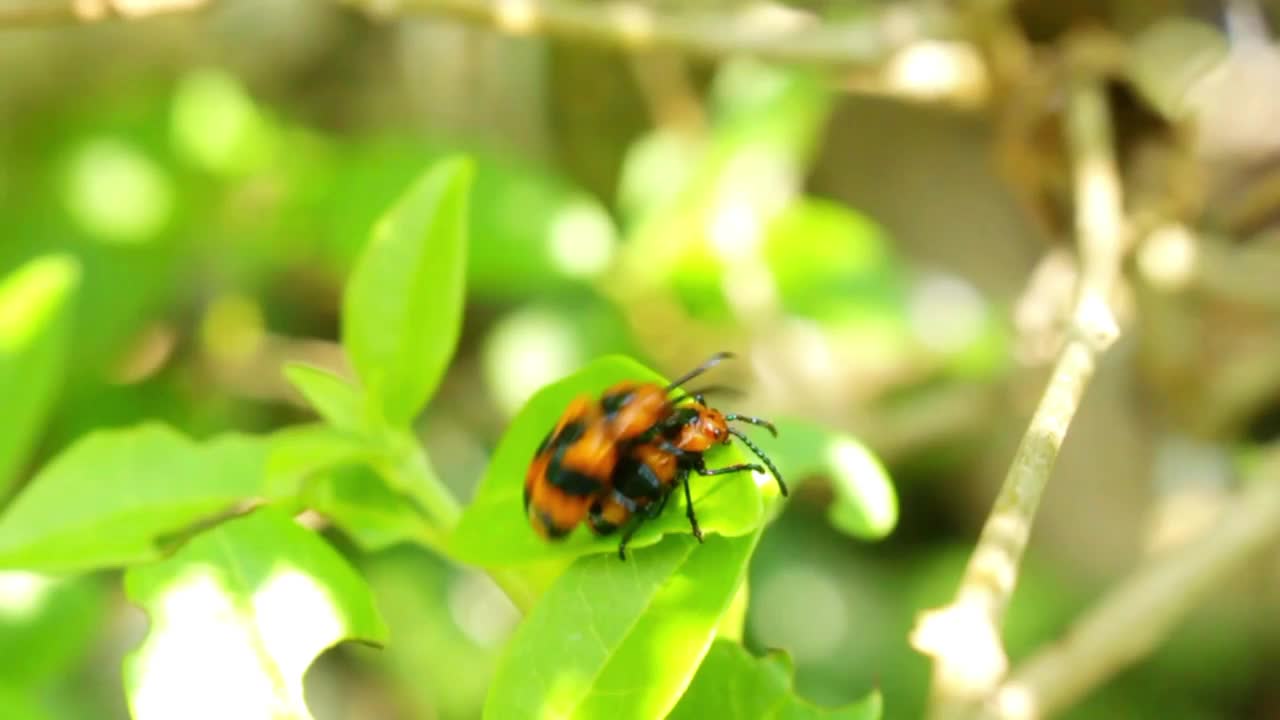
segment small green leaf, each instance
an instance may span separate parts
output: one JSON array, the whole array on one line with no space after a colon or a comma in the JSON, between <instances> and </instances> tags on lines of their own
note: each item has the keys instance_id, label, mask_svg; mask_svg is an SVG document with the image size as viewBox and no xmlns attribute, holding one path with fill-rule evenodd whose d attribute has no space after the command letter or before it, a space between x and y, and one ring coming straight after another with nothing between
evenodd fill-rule
<instances>
[{"instance_id":1,"label":"small green leaf","mask_svg":"<svg viewBox=\"0 0 1280 720\"><path fill-rule=\"evenodd\" d=\"M517 564L554 557L566 557L591 552L616 551L618 536L596 538L583 526L564 540L549 542L536 535L529 525L522 501L526 470L538 446L573 398L583 393L597 398L608 386L623 380L667 382L652 371L625 357L611 356L597 359L574 374L537 392L514 418L493 456L473 502L466 508L448 546L457 559L489 566ZM747 534L759 526L763 517L762 497L750 473L736 473L714 478L694 478L691 482L694 503L703 532L732 536ZM682 507L683 497L677 494L663 514L641 527L630 544L633 549L653 544L665 533L687 534L690 530ZM715 467L745 461L736 446L720 448L708 454L708 465Z\"/></svg>"},{"instance_id":2,"label":"small green leaf","mask_svg":"<svg viewBox=\"0 0 1280 720\"><path fill-rule=\"evenodd\" d=\"M388 635L364 580L331 546L278 511L262 509L200 535L164 562L128 570L124 581L128 597L147 611L152 625L145 641L125 662L125 683L132 717L141 720L186 717L310 717L303 698L303 674L319 652L347 638L382 644Z\"/></svg>"},{"instance_id":3,"label":"small green leaf","mask_svg":"<svg viewBox=\"0 0 1280 720\"><path fill-rule=\"evenodd\" d=\"M556 580L518 629L500 663L485 705L484 718L540 717L623 720L665 717L693 676L744 576L760 532L736 537L709 536L701 545L690 537L675 537L635 553L625 562L610 554L580 558Z\"/></svg>"},{"instance_id":4,"label":"small green leaf","mask_svg":"<svg viewBox=\"0 0 1280 720\"><path fill-rule=\"evenodd\" d=\"M79 283L80 271L78 263L68 256L54 255L33 260L0 281L0 395L5 416L0 424L0 500L4 497L51 410L64 370L71 325L70 300Z\"/></svg>"},{"instance_id":5,"label":"small green leaf","mask_svg":"<svg viewBox=\"0 0 1280 720\"><path fill-rule=\"evenodd\" d=\"M326 370L308 365L294 363L286 366L284 372L287 379L305 398L312 408L327 422L340 429L354 431L361 429L365 426L362 403L359 391L342 378Z\"/></svg>"},{"instance_id":6,"label":"small green leaf","mask_svg":"<svg viewBox=\"0 0 1280 720\"><path fill-rule=\"evenodd\" d=\"M269 436L269 449L266 465L266 483L272 497L296 495L305 481L334 467L361 462L372 462L379 458L379 451L369 441L328 425L310 424L286 427Z\"/></svg>"},{"instance_id":7,"label":"small green leaf","mask_svg":"<svg viewBox=\"0 0 1280 720\"><path fill-rule=\"evenodd\" d=\"M807 422L788 420L777 422L780 441L773 455L776 463L785 463L788 472L798 480L806 476L821 474L830 479L836 497L828 512L828 519L834 527L856 538L867 540L878 540L888 535L896 524L898 516L897 496L888 472L872 452L851 436L828 430Z\"/></svg>"},{"instance_id":8,"label":"small green leaf","mask_svg":"<svg viewBox=\"0 0 1280 720\"><path fill-rule=\"evenodd\" d=\"M307 485L303 498L305 504L328 518L366 552L376 552L405 541L416 541L427 544L431 541L430 529L423 523L423 517L404 496L390 489L379 476L365 466L344 466L329 470Z\"/></svg>"},{"instance_id":9,"label":"small green leaf","mask_svg":"<svg viewBox=\"0 0 1280 720\"><path fill-rule=\"evenodd\" d=\"M360 258L347 285L343 303L343 343L371 399L385 419L397 425L407 425L429 398L445 371L459 337L464 300L467 196L473 171L471 163L461 158L437 163L420 178L376 225L370 242Z\"/></svg>"},{"instance_id":10,"label":"small green leaf","mask_svg":"<svg viewBox=\"0 0 1280 720\"><path fill-rule=\"evenodd\" d=\"M775 652L761 658L753 657L737 643L718 639L712 646L685 694L667 720L692 720L713 717L724 720L877 720L882 717L882 700L880 694L874 691L861 701L836 709L820 708L798 697L792 687L793 670L790 659L783 653Z\"/></svg>"},{"instance_id":11,"label":"small green leaf","mask_svg":"<svg viewBox=\"0 0 1280 720\"><path fill-rule=\"evenodd\" d=\"M78 571L136 563L156 559L162 553L158 541L164 536L262 494L268 445L261 439L231 434L200 445L162 425L146 424L132 429L99 431L80 440L46 466L20 494L0 519L0 567L47 571Z\"/></svg>"}]
</instances>

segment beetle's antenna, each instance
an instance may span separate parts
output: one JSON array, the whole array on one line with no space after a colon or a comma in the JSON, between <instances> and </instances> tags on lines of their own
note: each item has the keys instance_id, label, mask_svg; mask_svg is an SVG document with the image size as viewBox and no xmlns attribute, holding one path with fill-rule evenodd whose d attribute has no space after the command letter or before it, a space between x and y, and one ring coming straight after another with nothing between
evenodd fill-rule
<instances>
[{"instance_id":1,"label":"beetle's antenna","mask_svg":"<svg viewBox=\"0 0 1280 720\"><path fill-rule=\"evenodd\" d=\"M730 427L727 431L736 437L741 441L766 465L773 475L775 479L781 494L784 497L788 496L788 489L779 471L773 463L747 436L737 429Z\"/></svg>"},{"instance_id":2,"label":"beetle's antenna","mask_svg":"<svg viewBox=\"0 0 1280 720\"><path fill-rule=\"evenodd\" d=\"M726 421L739 421L766 428L776 439L778 434L776 428L772 422L761 418L739 415L731 413L725 415Z\"/></svg>"},{"instance_id":3,"label":"beetle's antenna","mask_svg":"<svg viewBox=\"0 0 1280 720\"><path fill-rule=\"evenodd\" d=\"M669 384L666 389L669 392L679 387L690 380L704 373L725 359L734 357L733 353L725 352L717 352L701 364L681 377Z\"/></svg>"},{"instance_id":4,"label":"beetle's antenna","mask_svg":"<svg viewBox=\"0 0 1280 720\"><path fill-rule=\"evenodd\" d=\"M723 394L741 396L743 393L740 389L729 386L719 385L711 385L693 390L685 391L685 394L672 399L673 404L689 400L695 400L705 395L716 394Z\"/></svg>"}]
</instances>

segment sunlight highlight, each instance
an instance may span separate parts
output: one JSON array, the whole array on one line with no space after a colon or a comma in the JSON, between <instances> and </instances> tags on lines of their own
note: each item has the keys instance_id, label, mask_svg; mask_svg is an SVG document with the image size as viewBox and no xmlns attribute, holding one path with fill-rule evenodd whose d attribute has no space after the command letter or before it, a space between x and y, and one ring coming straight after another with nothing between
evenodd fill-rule
<instances>
[{"instance_id":1,"label":"sunlight highlight","mask_svg":"<svg viewBox=\"0 0 1280 720\"><path fill-rule=\"evenodd\" d=\"M267 720L289 711L288 699L280 696L284 688L274 687L263 665L264 655L258 638L252 636L243 622L242 612L211 570L203 569L188 574L166 589L152 618L152 628L146 642L134 657L134 684L131 695L131 713L139 720L170 718L238 718Z\"/></svg>"},{"instance_id":2,"label":"sunlight highlight","mask_svg":"<svg viewBox=\"0 0 1280 720\"><path fill-rule=\"evenodd\" d=\"M26 345L43 329L63 303L72 287L78 284L80 276L80 264L69 256L55 255L32 260L5 278L0 278L0 354L10 353Z\"/></svg>"},{"instance_id":3,"label":"sunlight highlight","mask_svg":"<svg viewBox=\"0 0 1280 720\"><path fill-rule=\"evenodd\" d=\"M877 458L862 445L845 438L840 438L831 443L826 450L828 463L835 469L835 492L846 497L850 505L861 510L865 517L861 519L873 530L892 528L897 523L898 511L897 499L887 478L887 472Z\"/></svg>"}]
</instances>

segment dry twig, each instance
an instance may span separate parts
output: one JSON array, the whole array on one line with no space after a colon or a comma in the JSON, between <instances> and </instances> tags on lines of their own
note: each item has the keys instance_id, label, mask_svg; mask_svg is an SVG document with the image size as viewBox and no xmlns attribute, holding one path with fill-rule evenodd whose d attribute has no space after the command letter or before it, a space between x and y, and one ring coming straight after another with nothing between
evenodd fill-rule
<instances>
[{"instance_id":1,"label":"dry twig","mask_svg":"<svg viewBox=\"0 0 1280 720\"><path fill-rule=\"evenodd\" d=\"M211 4L213 0L0 0L0 29L22 27L35 27L51 25L91 23L114 19L132 20L153 16L199 10Z\"/></svg>"},{"instance_id":2,"label":"dry twig","mask_svg":"<svg viewBox=\"0 0 1280 720\"><path fill-rule=\"evenodd\" d=\"M1124 247L1120 184L1114 159L1112 127L1101 73L1085 68L1072 81L1065 115L1073 168L1077 240L1082 269L1068 338L1059 354L1051 376L965 572L955 601L949 606L922 614L911 640L916 648L934 658L931 712L935 718L964 717L996 688L1008 668L1000 630L1035 516L1064 437L1102 353L1119 333L1108 303L1118 277Z\"/></svg>"},{"instance_id":3,"label":"dry twig","mask_svg":"<svg viewBox=\"0 0 1280 720\"><path fill-rule=\"evenodd\" d=\"M1280 451L1274 451L1249 485L1221 515L1217 525L1200 539L1155 558L1107 596L1073 626L1062 639L1033 655L1001 686L984 709L983 717L995 720L1033 720L1053 714L1152 650L1170 633L1178 621L1232 573L1259 552L1280 539Z\"/></svg>"}]
</instances>

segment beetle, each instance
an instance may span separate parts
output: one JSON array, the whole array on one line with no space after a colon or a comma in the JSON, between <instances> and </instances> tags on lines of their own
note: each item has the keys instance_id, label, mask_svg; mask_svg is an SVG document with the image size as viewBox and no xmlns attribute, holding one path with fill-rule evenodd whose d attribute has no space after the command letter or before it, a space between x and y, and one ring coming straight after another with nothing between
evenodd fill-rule
<instances>
[{"instance_id":1,"label":"beetle","mask_svg":"<svg viewBox=\"0 0 1280 720\"><path fill-rule=\"evenodd\" d=\"M642 437L642 441L631 445L619 456L612 478L612 488L598 497L588 508L588 525L596 535L608 535L627 524L618 549L620 557L625 560L626 545L644 521L659 516L678 485L683 487L687 515L694 537L701 543L703 539L690 493L689 476L693 471L702 476L714 476L746 471L764 473L765 468L753 463L742 463L713 469L706 466L704 454L717 445L728 444L736 436L768 467L784 498L789 493L780 472L769 457L744 434L728 424L735 420L763 427L776 437L776 428L769 421L754 417L723 413L706 405L702 393L679 399L693 399L693 404L675 406L670 414Z\"/></svg>"},{"instance_id":2,"label":"beetle","mask_svg":"<svg viewBox=\"0 0 1280 720\"><path fill-rule=\"evenodd\" d=\"M703 395L716 387L672 399L671 393L732 355L722 351L667 385L625 381L611 386L596 400L585 394L575 398L537 448L526 474L523 496L525 511L534 530L549 541L563 538L585 519L596 535L608 535L633 518L618 548L624 559L626 544L642 520L658 515L677 484L684 486L688 516L695 536L702 541L687 482L690 470L706 476L748 470L763 472L761 466L747 463L709 471L701 456L715 444L726 444L736 435L769 467L785 497L787 489L775 466L747 437L727 424L731 421L742 421L764 426L776 435L773 425L757 418L722 413L706 405Z\"/></svg>"}]
</instances>

